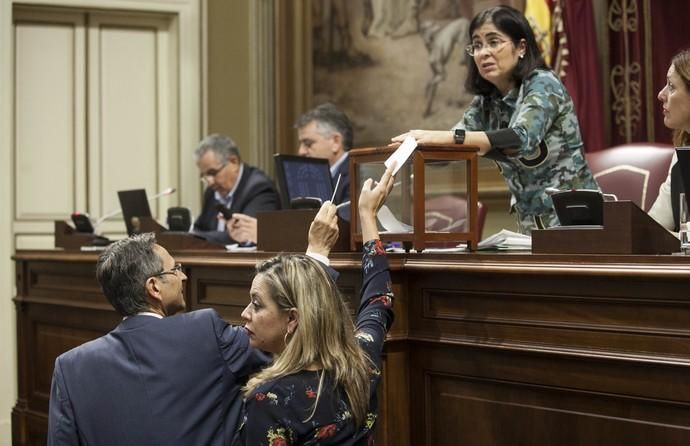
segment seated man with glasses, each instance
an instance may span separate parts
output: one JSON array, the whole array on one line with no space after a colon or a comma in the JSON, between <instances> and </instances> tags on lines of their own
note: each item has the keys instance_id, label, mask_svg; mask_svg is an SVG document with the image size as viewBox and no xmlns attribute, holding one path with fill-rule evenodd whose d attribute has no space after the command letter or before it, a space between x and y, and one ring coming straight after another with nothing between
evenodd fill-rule
<instances>
[{"instance_id":1,"label":"seated man with glasses","mask_svg":"<svg viewBox=\"0 0 690 446\"><path fill-rule=\"evenodd\" d=\"M195 152L195 157L202 181L207 186L204 193L202 210L194 225L194 231L211 241L222 244L228 244L236 242L257 242L248 239L238 232L237 218L233 218L233 213L255 217L257 211L280 209L280 202L272 180L260 170L242 162L237 145L229 137L218 134L211 134L201 141Z\"/></svg>"}]
</instances>

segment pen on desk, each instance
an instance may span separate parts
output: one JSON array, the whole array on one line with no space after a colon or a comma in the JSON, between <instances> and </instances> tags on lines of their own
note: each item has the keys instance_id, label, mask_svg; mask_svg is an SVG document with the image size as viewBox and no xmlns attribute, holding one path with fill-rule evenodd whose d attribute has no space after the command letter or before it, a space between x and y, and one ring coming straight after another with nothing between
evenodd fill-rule
<instances>
[{"instance_id":1,"label":"pen on desk","mask_svg":"<svg viewBox=\"0 0 690 446\"><path fill-rule=\"evenodd\" d=\"M336 206L336 210L340 210L339 209L348 205L350 205L351 200L347 200L347 201L341 203Z\"/></svg>"},{"instance_id":2,"label":"pen on desk","mask_svg":"<svg viewBox=\"0 0 690 446\"><path fill-rule=\"evenodd\" d=\"M335 198L337 191L341 178L342 174L339 174L335 185L331 199L331 204L333 204L333 201Z\"/></svg>"}]
</instances>

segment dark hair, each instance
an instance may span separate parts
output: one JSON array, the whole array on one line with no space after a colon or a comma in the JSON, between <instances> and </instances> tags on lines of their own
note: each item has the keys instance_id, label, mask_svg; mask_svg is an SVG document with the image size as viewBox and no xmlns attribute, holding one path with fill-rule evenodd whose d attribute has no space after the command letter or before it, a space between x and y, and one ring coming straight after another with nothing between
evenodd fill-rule
<instances>
[{"instance_id":1,"label":"dark hair","mask_svg":"<svg viewBox=\"0 0 690 446\"><path fill-rule=\"evenodd\" d=\"M195 160L198 161L207 151L212 151L217 155L221 162L225 164L229 161L230 156L235 156L240 162L241 160L238 146L236 144L231 138L221 134L210 134L201 141L195 152Z\"/></svg>"},{"instance_id":2,"label":"dark hair","mask_svg":"<svg viewBox=\"0 0 690 446\"><path fill-rule=\"evenodd\" d=\"M337 109L333 103L323 103L301 115L295 123L294 127L300 129L308 125L313 121L317 123L319 133L325 136L329 136L335 132L340 133L342 137L344 150L349 151L353 145L353 130L351 121L345 113Z\"/></svg>"},{"instance_id":3,"label":"dark hair","mask_svg":"<svg viewBox=\"0 0 690 446\"><path fill-rule=\"evenodd\" d=\"M96 268L97 279L105 296L114 308L123 316L130 316L149 309L145 288L146 281L149 277L158 273L163 269L163 262L154 249L156 242L154 233L145 233L121 240L110 245L106 249L99 257Z\"/></svg>"},{"instance_id":4,"label":"dark hair","mask_svg":"<svg viewBox=\"0 0 690 446\"><path fill-rule=\"evenodd\" d=\"M690 49L685 49L676 54L672 59L671 63L679 77L683 80L687 93L690 94ZM673 144L676 146L685 146L690 145L690 134L686 131L682 129L675 129L673 136Z\"/></svg>"},{"instance_id":5,"label":"dark hair","mask_svg":"<svg viewBox=\"0 0 690 446\"><path fill-rule=\"evenodd\" d=\"M524 58L520 59L512 74L517 86L521 85L522 81L534 70L538 68L547 69L534 35L533 31L524 15L514 8L507 6L498 6L484 10L475 16L469 25L469 41L473 40L472 35L476 29L487 23L493 23L498 30L509 37L517 45L523 38L526 43L526 50ZM473 59L468 65L468 73L465 83L466 90L474 94L483 95L489 95L497 90L493 84L481 77L476 64ZM468 54L466 57L473 58Z\"/></svg>"}]
</instances>

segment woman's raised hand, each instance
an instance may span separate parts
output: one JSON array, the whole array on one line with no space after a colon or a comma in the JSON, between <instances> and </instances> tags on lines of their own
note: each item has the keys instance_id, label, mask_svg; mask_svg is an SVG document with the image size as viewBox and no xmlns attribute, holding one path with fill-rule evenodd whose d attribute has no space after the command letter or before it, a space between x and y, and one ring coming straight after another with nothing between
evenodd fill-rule
<instances>
[{"instance_id":1,"label":"woman's raised hand","mask_svg":"<svg viewBox=\"0 0 690 446\"><path fill-rule=\"evenodd\" d=\"M361 225L363 241L375 239L379 238L376 220L377 212L384 202L393 187L394 181L393 170L395 166L391 165L384 173L377 183L370 178L365 181L361 190L358 202L358 208Z\"/></svg>"}]
</instances>

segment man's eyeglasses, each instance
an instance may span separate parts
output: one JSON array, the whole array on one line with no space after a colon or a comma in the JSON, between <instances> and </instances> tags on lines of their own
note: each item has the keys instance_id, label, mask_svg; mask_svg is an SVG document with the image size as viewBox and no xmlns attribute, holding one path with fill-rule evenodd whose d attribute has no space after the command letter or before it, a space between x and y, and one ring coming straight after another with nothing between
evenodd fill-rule
<instances>
[{"instance_id":1,"label":"man's eyeglasses","mask_svg":"<svg viewBox=\"0 0 690 446\"><path fill-rule=\"evenodd\" d=\"M171 274L176 275L177 275L177 273L182 271L182 264L180 263L176 263L173 268L169 270L165 270L150 276L148 277L154 277Z\"/></svg>"},{"instance_id":2,"label":"man's eyeglasses","mask_svg":"<svg viewBox=\"0 0 690 446\"><path fill-rule=\"evenodd\" d=\"M220 172L226 167L228 163L223 163L219 168L211 169L207 171L200 174L200 180L205 183L208 182L208 179L211 178L215 179Z\"/></svg>"},{"instance_id":3,"label":"man's eyeglasses","mask_svg":"<svg viewBox=\"0 0 690 446\"><path fill-rule=\"evenodd\" d=\"M491 38L488 42L484 43L477 41L469 45L465 49L467 54L473 57L477 55L484 49L488 49L489 52L493 54L501 50L506 43L510 42L510 40L504 40L496 38Z\"/></svg>"}]
</instances>

